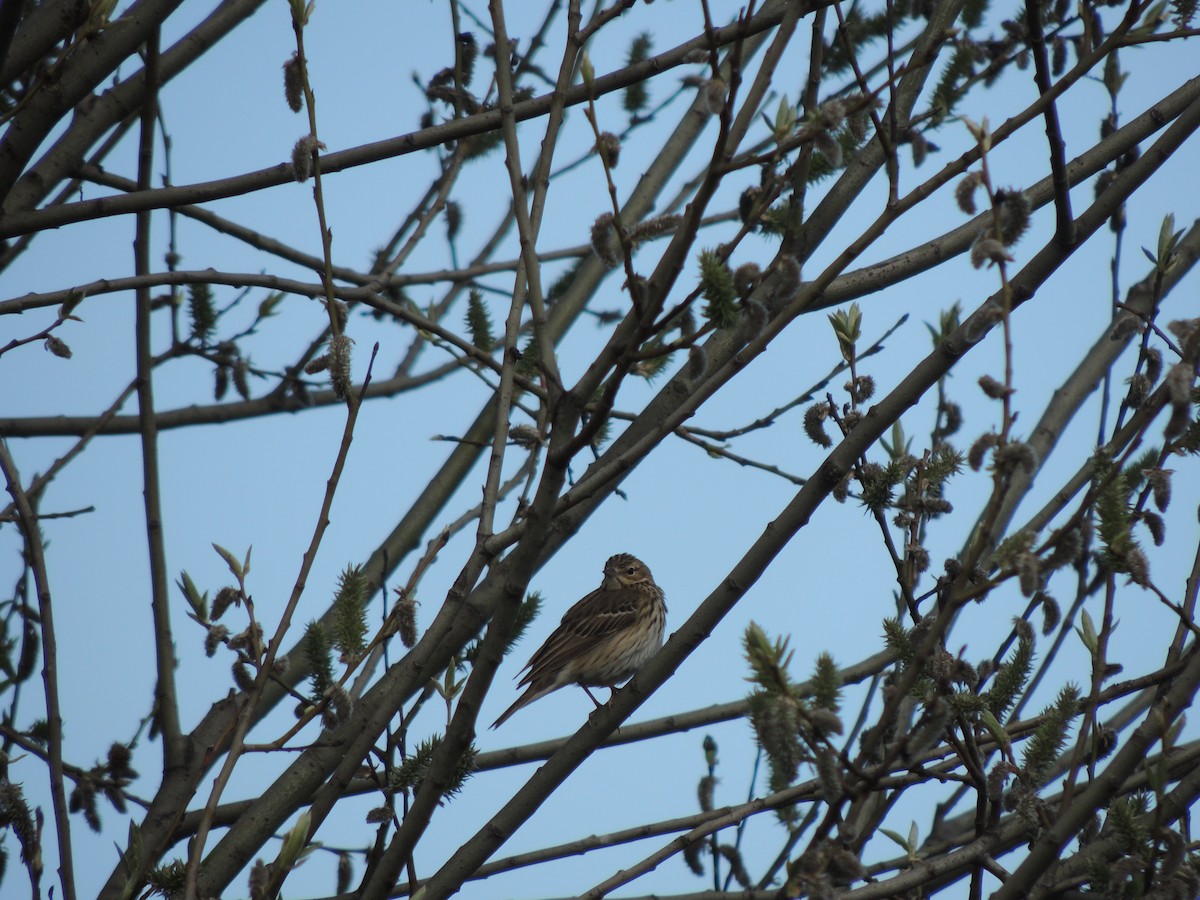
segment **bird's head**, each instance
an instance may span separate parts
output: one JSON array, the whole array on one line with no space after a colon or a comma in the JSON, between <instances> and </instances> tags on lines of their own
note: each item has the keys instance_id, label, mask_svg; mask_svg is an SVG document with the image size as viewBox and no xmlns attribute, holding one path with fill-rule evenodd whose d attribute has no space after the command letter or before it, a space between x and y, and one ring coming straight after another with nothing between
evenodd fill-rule
<instances>
[{"instance_id":1,"label":"bird's head","mask_svg":"<svg viewBox=\"0 0 1200 900\"><path fill-rule=\"evenodd\" d=\"M604 567L604 585L606 589L613 590L634 585L653 582L653 578L647 566L637 558L629 554L618 554L609 558Z\"/></svg>"}]
</instances>

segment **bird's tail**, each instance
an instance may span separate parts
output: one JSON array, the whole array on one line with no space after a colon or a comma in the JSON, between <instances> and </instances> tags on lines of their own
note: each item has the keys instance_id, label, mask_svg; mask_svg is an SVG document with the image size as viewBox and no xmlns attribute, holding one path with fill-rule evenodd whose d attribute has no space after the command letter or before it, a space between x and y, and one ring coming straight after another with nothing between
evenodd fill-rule
<instances>
[{"instance_id":1,"label":"bird's tail","mask_svg":"<svg viewBox=\"0 0 1200 900\"><path fill-rule=\"evenodd\" d=\"M491 729L496 729L506 721L518 710L532 702L548 692L544 686L531 684L525 692L492 724Z\"/></svg>"}]
</instances>

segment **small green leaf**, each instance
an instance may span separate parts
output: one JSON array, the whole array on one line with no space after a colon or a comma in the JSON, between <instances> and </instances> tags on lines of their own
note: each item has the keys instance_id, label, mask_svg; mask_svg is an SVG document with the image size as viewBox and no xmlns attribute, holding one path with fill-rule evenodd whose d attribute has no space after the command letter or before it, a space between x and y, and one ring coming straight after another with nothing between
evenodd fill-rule
<instances>
[{"instance_id":1,"label":"small green leaf","mask_svg":"<svg viewBox=\"0 0 1200 900\"><path fill-rule=\"evenodd\" d=\"M241 583L244 579L244 570L242 564L230 551L213 542L212 547L223 559L236 579Z\"/></svg>"},{"instance_id":2,"label":"small green leaf","mask_svg":"<svg viewBox=\"0 0 1200 900\"><path fill-rule=\"evenodd\" d=\"M989 709L985 709L980 712L980 721L988 731L1001 749L1005 757L1011 760L1012 756L1011 741L1006 731Z\"/></svg>"},{"instance_id":3,"label":"small green leaf","mask_svg":"<svg viewBox=\"0 0 1200 900\"><path fill-rule=\"evenodd\" d=\"M307 810L300 815L295 824L284 837L282 846L277 861L284 870L290 869L299 858L307 842L311 823L311 810Z\"/></svg>"},{"instance_id":4,"label":"small green leaf","mask_svg":"<svg viewBox=\"0 0 1200 900\"><path fill-rule=\"evenodd\" d=\"M907 852L911 852L908 841L897 832L886 828L880 828L879 831Z\"/></svg>"},{"instance_id":5,"label":"small green leaf","mask_svg":"<svg viewBox=\"0 0 1200 900\"><path fill-rule=\"evenodd\" d=\"M207 606L207 593L201 593L196 586L187 571L183 570L181 574L181 580L177 583L185 598L200 621L207 621L208 617Z\"/></svg>"},{"instance_id":6,"label":"small green leaf","mask_svg":"<svg viewBox=\"0 0 1200 900\"><path fill-rule=\"evenodd\" d=\"M1098 636L1092 619L1087 610L1082 610L1081 615L1081 628L1075 628L1085 646L1094 658L1099 652Z\"/></svg>"},{"instance_id":7,"label":"small green leaf","mask_svg":"<svg viewBox=\"0 0 1200 900\"><path fill-rule=\"evenodd\" d=\"M268 318L276 315L276 309L284 297L284 293L280 291L276 291L271 293L260 302L257 315L260 320Z\"/></svg>"},{"instance_id":8,"label":"small green leaf","mask_svg":"<svg viewBox=\"0 0 1200 900\"><path fill-rule=\"evenodd\" d=\"M581 77L583 82L590 90L593 86L595 75L594 68L586 49L581 55L579 68Z\"/></svg>"},{"instance_id":9,"label":"small green leaf","mask_svg":"<svg viewBox=\"0 0 1200 900\"><path fill-rule=\"evenodd\" d=\"M856 344L861 336L861 309L856 301L848 309L829 314L829 319L839 343L839 347L843 357L847 363L853 363L855 356Z\"/></svg>"},{"instance_id":10,"label":"small green leaf","mask_svg":"<svg viewBox=\"0 0 1200 900\"><path fill-rule=\"evenodd\" d=\"M796 120L796 112L785 93L781 99L778 107L773 125L773 136L777 142L781 141L789 135L795 126Z\"/></svg>"}]
</instances>

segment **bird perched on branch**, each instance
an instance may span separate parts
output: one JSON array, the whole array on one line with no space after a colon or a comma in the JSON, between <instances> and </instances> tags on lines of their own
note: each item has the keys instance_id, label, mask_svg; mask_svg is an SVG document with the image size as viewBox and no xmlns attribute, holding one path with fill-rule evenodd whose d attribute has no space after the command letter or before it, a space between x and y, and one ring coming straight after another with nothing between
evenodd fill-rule
<instances>
[{"instance_id":1,"label":"bird perched on branch","mask_svg":"<svg viewBox=\"0 0 1200 900\"><path fill-rule=\"evenodd\" d=\"M664 593L655 583L648 567L631 554L616 554L605 563L603 584L569 609L560 624L531 658L518 687L529 687L491 726L496 729L516 711L537 699L568 684L579 684L597 706L601 705L587 688L604 685L614 691L617 685L629 679L662 644L666 612Z\"/></svg>"}]
</instances>

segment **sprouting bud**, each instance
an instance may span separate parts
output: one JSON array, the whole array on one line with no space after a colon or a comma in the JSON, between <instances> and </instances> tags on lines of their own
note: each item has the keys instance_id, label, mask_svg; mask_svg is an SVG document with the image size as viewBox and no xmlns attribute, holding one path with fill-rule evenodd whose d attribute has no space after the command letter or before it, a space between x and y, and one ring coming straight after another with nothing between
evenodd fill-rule
<instances>
[{"instance_id":1,"label":"sprouting bud","mask_svg":"<svg viewBox=\"0 0 1200 900\"><path fill-rule=\"evenodd\" d=\"M1123 562L1132 582L1144 587L1148 587L1150 583L1149 563L1147 558L1140 548L1134 547L1126 553Z\"/></svg>"},{"instance_id":2,"label":"sprouting bud","mask_svg":"<svg viewBox=\"0 0 1200 900\"><path fill-rule=\"evenodd\" d=\"M85 821L94 832L100 832L101 827L100 812L96 808L96 787L90 779L80 779L71 793L71 802L68 808L73 812L82 812Z\"/></svg>"},{"instance_id":3,"label":"sprouting bud","mask_svg":"<svg viewBox=\"0 0 1200 900\"><path fill-rule=\"evenodd\" d=\"M315 375L328 369L330 362L328 354L324 354L309 361L304 368L304 372L309 375Z\"/></svg>"},{"instance_id":4,"label":"sprouting bud","mask_svg":"<svg viewBox=\"0 0 1200 900\"><path fill-rule=\"evenodd\" d=\"M960 404L948 401L943 404L942 410L943 414L943 422L937 433L937 438L945 438L951 436L959 431L963 423L963 414Z\"/></svg>"},{"instance_id":5,"label":"sprouting bud","mask_svg":"<svg viewBox=\"0 0 1200 900\"><path fill-rule=\"evenodd\" d=\"M72 352L67 344L59 338L53 335L48 335L45 340L43 347L57 357L67 359L71 358Z\"/></svg>"},{"instance_id":6,"label":"sprouting bud","mask_svg":"<svg viewBox=\"0 0 1200 900\"><path fill-rule=\"evenodd\" d=\"M1171 476L1175 470L1152 468L1145 471L1152 493L1152 499L1157 509L1161 512L1165 512L1170 503L1171 495Z\"/></svg>"},{"instance_id":7,"label":"sprouting bud","mask_svg":"<svg viewBox=\"0 0 1200 900\"><path fill-rule=\"evenodd\" d=\"M1027 195L1023 191L1008 189L998 189L995 194L995 202L1000 205L1000 240L1006 247L1015 244L1028 228L1031 220L1032 205Z\"/></svg>"},{"instance_id":8,"label":"sprouting bud","mask_svg":"<svg viewBox=\"0 0 1200 900\"><path fill-rule=\"evenodd\" d=\"M1180 319L1169 322L1167 328L1179 341L1184 357L1191 357L1195 349L1192 345L1194 341L1200 338L1200 319Z\"/></svg>"},{"instance_id":9,"label":"sprouting bud","mask_svg":"<svg viewBox=\"0 0 1200 900\"><path fill-rule=\"evenodd\" d=\"M845 387L850 396L852 401L857 405L864 403L874 395L875 391L875 383L873 377L869 375L859 375L851 381L846 383Z\"/></svg>"},{"instance_id":10,"label":"sprouting bud","mask_svg":"<svg viewBox=\"0 0 1200 900\"><path fill-rule=\"evenodd\" d=\"M241 632L231 637L228 645L233 649L240 649L255 657L259 656L262 648L262 624L256 621Z\"/></svg>"},{"instance_id":11,"label":"sprouting bud","mask_svg":"<svg viewBox=\"0 0 1200 900\"><path fill-rule=\"evenodd\" d=\"M618 165L621 146L620 138L616 134L606 131L600 134L596 146L596 150L609 169L615 169Z\"/></svg>"},{"instance_id":12,"label":"sprouting bud","mask_svg":"<svg viewBox=\"0 0 1200 900\"><path fill-rule=\"evenodd\" d=\"M993 238L982 237L982 232L980 238L976 240L971 249L970 257L973 267L977 269L982 268L985 264L989 265L1015 261L1013 257L1006 251L1004 244Z\"/></svg>"},{"instance_id":13,"label":"sprouting bud","mask_svg":"<svg viewBox=\"0 0 1200 900\"><path fill-rule=\"evenodd\" d=\"M1151 534L1153 541L1156 546L1162 546L1165 540L1165 523L1161 516L1154 512L1149 510L1143 510L1140 514L1142 520Z\"/></svg>"},{"instance_id":14,"label":"sprouting bud","mask_svg":"<svg viewBox=\"0 0 1200 900\"><path fill-rule=\"evenodd\" d=\"M296 141L292 151L292 163L294 180L299 183L305 182L312 175L313 161L313 152L322 145L310 134L305 134Z\"/></svg>"},{"instance_id":15,"label":"sprouting bud","mask_svg":"<svg viewBox=\"0 0 1200 900\"><path fill-rule=\"evenodd\" d=\"M243 359L239 359L232 367L232 380L236 391L243 400L248 400L250 397L250 391L248 382L249 366L247 362Z\"/></svg>"},{"instance_id":16,"label":"sprouting bud","mask_svg":"<svg viewBox=\"0 0 1200 900\"><path fill-rule=\"evenodd\" d=\"M807 409L804 416L804 430L809 439L822 448L828 448L832 446L832 441L824 431L824 423L829 413L828 406L824 403L817 403Z\"/></svg>"},{"instance_id":17,"label":"sprouting bud","mask_svg":"<svg viewBox=\"0 0 1200 900\"><path fill-rule=\"evenodd\" d=\"M814 732L817 737L825 737L842 734L844 729L843 723L837 713L830 709L820 707L809 710L809 720Z\"/></svg>"},{"instance_id":18,"label":"sprouting bud","mask_svg":"<svg viewBox=\"0 0 1200 900\"><path fill-rule=\"evenodd\" d=\"M787 302L795 297L800 287L801 268L798 262L793 256L786 255L780 257L763 282L764 294L764 300L770 303Z\"/></svg>"},{"instance_id":19,"label":"sprouting bud","mask_svg":"<svg viewBox=\"0 0 1200 900\"><path fill-rule=\"evenodd\" d=\"M831 490L831 496L839 503L845 503L849 496L850 480L848 473Z\"/></svg>"},{"instance_id":20,"label":"sprouting bud","mask_svg":"<svg viewBox=\"0 0 1200 900\"><path fill-rule=\"evenodd\" d=\"M218 590L217 595L212 600L212 621L219 622L230 606L241 606L241 591L229 585Z\"/></svg>"},{"instance_id":21,"label":"sprouting bud","mask_svg":"<svg viewBox=\"0 0 1200 900\"><path fill-rule=\"evenodd\" d=\"M958 206L965 214L974 215L977 211L975 200L975 190L983 183L979 172L970 172L959 182L955 189L955 199Z\"/></svg>"},{"instance_id":22,"label":"sprouting bud","mask_svg":"<svg viewBox=\"0 0 1200 900\"><path fill-rule=\"evenodd\" d=\"M526 424L522 424L511 428L509 432L509 441L515 445L527 449L533 449L542 445L545 440L536 427Z\"/></svg>"},{"instance_id":23,"label":"sprouting bud","mask_svg":"<svg viewBox=\"0 0 1200 900\"><path fill-rule=\"evenodd\" d=\"M478 45L472 32L461 32L456 36L457 48L459 52L460 65L463 86L468 85L472 79L475 63L478 53Z\"/></svg>"},{"instance_id":24,"label":"sprouting bud","mask_svg":"<svg viewBox=\"0 0 1200 900\"><path fill-rule=\"evenodd\" d=\"M1030 598L1034 596L1040 587L1041 581L1040 561L1036 554L1026 551L1017 555L1014 562L1019 581L1021 591L1024 597Z\"/></svg>"},{"instance_id":25,"label":"sprouting bud","mask_svg":"<svg viewBox=\"0 0 1200 900\"><path fill-rule=\"evenodd\" d=\"M978 687L980 680L978 672L974 666L960 657L954 657L950 669L950 677L952 681L965 685L973 691Z\"/></svg>"},{"instance_id":26,"label":"sprouting bud","mask_svg":"<svg viewBox=\"0 0 1200 900\"><path fill-rule=\"evenodd\" d=\"M825 158L833 168L840 168L843 164L843 151L841 145L834 135L827 130L820 130L813 136L813 145Z\"/></svg>"},{"instance_id":27,"label":"sprouting bud","mask_svg":"<svg viewBox=\"0 0 1200 900\"><path fill-rule=\"evenodd\" d=\"M1194 377L1194 371L1193 366L1187 363L1179 363L1169 368L1164 384L1169 402L1173 405L1181 405L1190 403L1191 388Z\"/></svg>"},{"instance_id":28,"label":"sprouting bud","mask_svg":"<svg viewBox=\"0 0 1200 900\"><path fill-rule=\"evenodd\" d=\"M334 392L338 399L347 400L352 394L352 385L350 372L351 366L351 347L354 341L343 333L335 335L329 342L330 374Z\"/></svg>"},{"instance_id":29,"label":"sprouting bud","mask_svg":"<svg viewBox=\"0 0 1200 900\"><path fill-rule=\"evenodd\" d=\"M1142 372L1128 378L1129 388L1125 401L1126 405L1132 409L1140 409L1146 401L1152 388L1152 384Z\"/></svg>"},{"instance_id":30,"label":"sprouting bud","mask_svg":"<svg viewBox=\"0 0 1200 900\"><path fill-rule=\"evenodd\" d=\"M823 104L819 110L819 117L821 122L830 129L836 129L842 124L845 118L845 103L840 99L832 99Z\"/></svg>"},{"instance_id":31,"label":"sprouting bud","mask_svg":"<svg viewBox=\"0 0 1200 900\"><path fill-rule=\"evenodd\" d=\"M717 850L726 861L728 866L729 872L743 889L749 889L751 885L751 880L743 860L739 849L731 844L719 844Z\"/></svg>"},{"instance_id":32,"label":"sprouting bud","mask_svg":"<svg viewBox=\"0 0 1200 900\"><path fill-rule=\"evenodd\" d=\"M1096 760L1104 759L1113 752L1117 745L1117 732L1111 727L1103 725L1095 735L1093 745Z\"/></svg>"},{"instance_id":33,"label":"sprouting bud","mask_svg":"<svg viewBox=\"0 0 1200 900\"><path fill-rule=\"evenodd\" d=\"M379 806L368 811L365 818L366 823L371 824L377 824L391 821L392 813L390 809L386 806Z\"/></svg>"},{"instance_id":34,"label":"sprouting bud","mask_svg":"<svg viewBox=\"0 0 1200 900\"><path fill-rule=\"evenodd\" d=\"M986 779L986 791L989 801L993 804L997 804L1001 801L1004 789L1011 771L1008 764L999 762L993 766Z\"/></svg>"},{"instance_id":35,"label":"sprouting bud","mask_svg":"<svg viewBox=\"0 0 1200 900\"><path fill-rule=\"evenodd\" d=\"M348 305L344 302L336 299L333 303L331 320L335 322L335 330L340 333L345 331L349 313Z\"/></svg>"},{"instance_id":36,"label":"sprouting bud","mask_svg":"<svg viewBox=\"0 0 1200 900\"><path fill-rule=\"evenodd\" d=\"M339 683L334 682L325 692L325 696L328 701L328 708L333 711L337 725L343 724L350 719L353 709L353 703L348 691Z\"/></svg>"},{"instance_id":37,"label":"sprouting bud","mask_svg":"<svg viewBox=\"0 0 1200 900\"><path fill-rule=\"evenodd\" d=\"M1163 362L1161 352L1156 348L1152 347L1148 347L1145 352L1145 365L1144 374L1151 385L1155 384L1161 375Z\"/></svg>"},{"instance_id":38,"label":"sprouting bud","mask_svg":"<svg viewBox=\"0 0 1200 900\"><path fill-rule=\"evenodd\" d=\"M701 90L704 106L711 115L720 115L724 110L726 103L728 86L722 78L712 78L703 83Z\"/></svg>"},{"instance_id":39,"label":"sprouting bud","mask_svg":"<svg viewBox=\"0 0 1200 900\"><path fill-rule=\"evenodd\" d=\"M732 273L723 257L716 251L707 249L700 252L700 282L701 292L707 301L702 312L706 319L717 329L729 328L736 324L740 310L735 302L736 296Z\"/></svg>"},{"instance_id":40,"label":"sprouting bud","mask_svg":"<svg viewBox=\"0 0 1200 900\"><path fill-rule=\"evenodd\" d=\"M1030 444L1019 441L1010 441L997 448L994 458L994 464L997 470L1003 474L1009 474L1019 468L1024 468L1030 475L1036 471L1039 462L1036 451Z\"/></svg>"},{"instance_id":41,"label":"sprouting bud","mask_svg":"<svg viewBox=\"0 0 1200 900\"><path fill-rule=\"evenodd\" d=\"M285 95L288 106L294 112L300 112L303 107L303 75L299 58L297 54L293 54L283 66Z\"/></svg>"},{"instance_id":42,"label":"sprouting bud","mask_svg":"<svg viewBox=\"0 0 1200 900\"><path fill-rule=\"evenodd\" d=\"M593 224L591 231L591 245L598 258L609 268L615 268L621 263L611 246L611 241L614 228L614 216L610 211L600 215Z\"/></svg>"},{"instance_id":43,"label":"sprouting bud","mask_svg":"<svg viewBox=\"0 0 1200 900\"><path fill-rule=\"evenodd\" d=\"M232 671L233 679L236 685L241 691L248 692L252 690L254 686L254 678L246 664L239 660L232 665Z\"/></svg>"},{"instance_id":44,"label":"sprouting bud","mask_svg":"<svg viewBox=\"0 0 1200 900\"><path fill-rule=\"evenodd\" d=\"M444 211L445 216L447 239L452 242L456 239L462 223L462 210L460 205L456 202L451 200L446 202Z\"/></svg>"},{"instance_id":45,"label":"sprouting bud","mask_svg":"<svg viewBox=\"0 0 1200 900\"><path fill-rule=\"evenodd\" d=\"M710 812L714 807L714 790L717 779L712 775L705 775L700 780L698 786L698 800L701 811L706 812Z\"/></svg>"},{"instance_id":46,"label":"sprouting bud","mask_svg":"<svg viewBox=\"0 0 1200 900\"><path fill-rule=\"evenodd\" d=\"M41 818L39 811L38 823L35 827L34 817L25 798L20 784L13 783L5 779L0 781L0 818L16 835L21 848L21 857L31 872L41 872L40 825Z\"/></svg>"},{"instance_id":47,"label":"sprouting bud","mask_svg":"<svg viewBox=\"0 0 1200 900\"><path fill-rule=\"evenodd\" d=\"M817 750L815 758L817 778L821 791L821 795L830 808L837 808L843 796L843 779L836 752L826 747L822 747Z\"/></svg>"},{"instance_id":48,"label":"sprouting bud","mask_svg":"<svg viewBox=\"0 0 1200 900\"><path fill-rule=\"evenodd\" d=\"M416 607L416 600L407 596L401 596L396 605L395 612L398 629L398 634L404 646L410 649L414 646L417 640Z\"/></svg>"},{"instance_id":49,"label":"sprouting bud","mask_svg":"<svg viewBox=\"0 0 1200 900\"><path fill-rule=\"evenodd\" d=\"M650 218L642 221L631 229L628 236L632 243L640 243L674 231L678 228L682 220L680 215L668 214Z\"/></svg>"},{"instance_id":50,"label":"sprouting bud","mask_svg":"<svg viewBox=\"0 0 1200 900\"><path fill-rule=\"evenodd\" d=\"M907 751L911 759L940 744L954 713L954 707L936 694L927 705L925 713L919 721L914 730L909 733Z\"/></svg>"},{"instance_id":51,"label":"sprouting bud","mask_svg":"<svg viewBox=\"0 0 1200 900\"><path fill-rule=\"evenodd\" d=\"M595 75L594 68L589 55L585 49L581 55L579 69L582 81L590 90L594 82Z\"/></svg>"},{"instance_id":52,"label":"sprouting bud","mask_svg":"<svg viewBox=\"0 0 1200 900\"><path fill-rule=\"evenodd\" d=\"M998 400L1010 396L1014 393L1014 389L1003 384L998 381L990 375L984 375L978 381L981 388L987 397L994 400Z\"/></svg>"},{"instance_id":53,"label":"sprouting bud","mask_svg":"<svg viewBox=\"0 0 1200 900\"><path fill-rule=\"evenodd\" d=\"M865 140L871 120L866 107L864 106L849 115L846 120L846 132L856 144L860 144Z\"/></svg>"},{"instance_id":54,"label":"sprouting bud","mask_svg":"<svg viewBox=\"0 0 1200 900\"><path fill-rule=\"evenodd\" d=\"M683 336L687 336L695 334L697 330L697 326L695 316L692 307L688 306L677 318L679 335Z\"/></svg>"},{"instance_id":55,"label":"sprouting bud","mask_svg":"<svg viewBox=\"0 0 1200 900\"><path fill-rule=\"evenodd\" d=\"M229 630L223 625L214 625L209 627L205 640L204 645L206 656L211 658L215 655L217 648L223 644L229 635Z\"/></svg>"},{"instance_id":56,"label":"sprouting bud","mask_svg":"<svg viewBox=\"0 0 1200 900\"><path fill-rule=\"evenodd\" d=\"M757 206L760 204L763 193L763 189L758 186L750 186L743 191L739 198L738 210L740 219L743 224L748 224ZM757 223L754 223L754 227L757 227Z\"/></svg>"},{"instance_id":57,"label":"sprouting bud","mask_svg":"<svg viewBox=\"0 0 1200 900\"><path fill-rule=\"evenodd\" d=\"M1065 40L1060 36L1055 36L1052 41L1051 66L1053 77L1058 78L1065 70L1067 59L1067 45Z\"/></svg>"},{"instance_id":58,"label":"sprouting bud","mask_svg":"<svg viewBox=\"0 0 1200 900\"><path fill-rule=\"evenodd\" d=\"M846 846L834 846L829 852L826 871L837 879L839 883L849 883L865 878L867 871L858 856ZM817 896L814 892L811 896Z\"/></svg>"},{"instance_id":59,"label":"sprouting bud","mask_svg":"<svg viewBox=\"0 0 1200 900\"><path fill-rule=\"evenodd\" d=\"M930 556L928 550L921 545L913 544L906 548L908 558L912 561L914 570L919 573L923 573L929 568L930 562Z\"/></svg>"},{"instance_id":60,"label":"sprouting bud","mask_svg":"<svg viewBox=\"0 0 1200 900\"><path fill-rule=\"evenodd\" d=\"M973 444L968 453L968 463L972 470L978 472L982 467L987 453L996 447L999 442L999 436L993 432L989 432L980 436Z\"/></svg>"},{"instance_id":61,"label":"sprouting bud","mask_svg":"<svg viewBox=\"0 0 1200 900\"><path fill-rule=\"evenodd\" d=\"M750 262L740 265L734 272L734 289L742 300L748 299L758 284L761 274L761 269L757 264Z\"/></svg>"},{"instance_id":62,"label":"sprouting bud","mask_svg":"<svg viewBox=\"0 0 1200 900\"><path fill-rule=\"evenodd\" d=\"M1042 635L1047 636L1053 632L1059 625L1061 618L1061 611L1058 603L1055 598L1046 593L1040 594L1043 618L1042 627Z\"/></svg>"}]
</instances>

